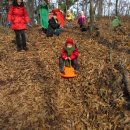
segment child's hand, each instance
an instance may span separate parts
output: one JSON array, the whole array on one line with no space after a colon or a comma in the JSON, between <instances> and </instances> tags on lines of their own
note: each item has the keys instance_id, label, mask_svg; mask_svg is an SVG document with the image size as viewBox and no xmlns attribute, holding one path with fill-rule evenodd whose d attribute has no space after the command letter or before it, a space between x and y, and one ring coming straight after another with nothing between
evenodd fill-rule
<instances>
[{"instance_id":1,"label":"child's hand","mask_svg":"<svg viewBox=\"0 0 130 130\"><path fill-rule=\"evenodd\" d=\"M9 21L7 24L8 27L11 27L12 23Z\"/></svg>"},{"instance_id":2,"label":"child's hand","mask_svg":"<svg viewBox=\"0 0 130 130\"><path fill-rule=\"evenodd\" d=\"M31 23L27 23L27 26L32 27Z\"/></svg>"},{"instance_id":3,"label":"child's hand","mask_svg":"<svg viewBox=\"0 0 130 130\"><path fill-rule=\"evenodd\" d=\"M65 60L69 59L67 58L66 56Z\"/></svg>"},{"instance_id":4,"label":"child's hand","mask_svg":"<svg viewBox=\"0 0 130 130\"><path fill-rule=\"evenodd\" d=\"M70 56L69 58L68 56L68 60L71 60Z\"/></svg>"}]
</instances>

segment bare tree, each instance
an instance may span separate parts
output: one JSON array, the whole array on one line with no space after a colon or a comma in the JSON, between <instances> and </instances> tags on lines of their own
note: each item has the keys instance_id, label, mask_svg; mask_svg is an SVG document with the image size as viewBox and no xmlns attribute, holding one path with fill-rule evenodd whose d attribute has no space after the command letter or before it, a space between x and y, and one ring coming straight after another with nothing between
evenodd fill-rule
<instances>
[{"instance_id":1,"label":"bare tree","mask_svg":"<svg viewBox=\"0 0 130 130\"><path fill-rule=\"evenodd\" d=\"M108 16L110 16L110 12L111 6L112 5L111 0L109 0L108 5Z\"/></svg>"},{"instance_id":2,"label":"bare tree","mask_svg":"<svg viewBox=\"0 0 130 130\"><path fill-rule=\"evenodd\" d=\"M28 0L27 3L27 7L29 14L30 19L33 24L34 22L34 13L35 9L34 8L34 0Z\"/></svg>"},{"instance_id":3,"label":"bare tree","mask_svg":"<svg viewBox=\"0 0 130 130\"><path fill-rule=\"evenodd\" d=\"M102 16L103 8L103 0L98 0L98 16L101 17Z\"/></svg>"},{"instance_id":4,"label":"bare tree","mask_svg":"<svg viewBox=\"0 0 130 130\"><path fill-rule=\"evenodd\" d=\"M90 0L90 25L93 26L94 21L93 17L94 13L93 6L93 0Z\"/></svg>"},{"instance_id":5,"label":"bare tree","mask_svg":"<svg viewBox=\"0 0 130 130\"><path fill-rule=\"evenodd\" d=\"M85 0L85 8L84 9L86 17L88 14L87 15L88 5L88 0Z\"/></svg>"},{"instance_id":6,"label":"bare tree","mask_svg":"<svg viewBox=\"0 0 130 130\"><path fill-rule=\"evenodd\" d=\"M94 24L94 17L96 8L98 4L98 0L96 2L95 7L94 5L94 1L92 0L90 0L90 34L93 30Z\"/></svg>"},{"instance_id":7,"label":"bare tree","mask_svg":"<svg viewBox=\"0 0 130 130\"><path fill-rule=\"evenodd\" d=\"M118 4L119 0L116 0L115 9L115 15L118 16Z\"/></svg>"},{"instance_id":8,"label":"bare tree","mask_svg":"<svg viewBox=\"0 0 130 130\"><path fill-rule=\"evenodd\" d=\"M68 10L70 6L69 4L69 0L66 0L66 10Z\"/></svg>"},{"instance_id":9,"label":"bare tree","mask_svg":"<svg viewBox=\"0 0 130 130\"><path fill-rule=\"evenodd\" d=\"M79 13L79 2L77 0L77 16Z\"/></svg>"},{"instance_id":10,"label":"bare tree","mask_svg":"<svg viewBox=\"0 0 130 130\"><path fill-rule=\"evenodd\" d=\"M82 11L84 11L85 7L85 0L82 0Z\"/></svg>"}]
</instances>

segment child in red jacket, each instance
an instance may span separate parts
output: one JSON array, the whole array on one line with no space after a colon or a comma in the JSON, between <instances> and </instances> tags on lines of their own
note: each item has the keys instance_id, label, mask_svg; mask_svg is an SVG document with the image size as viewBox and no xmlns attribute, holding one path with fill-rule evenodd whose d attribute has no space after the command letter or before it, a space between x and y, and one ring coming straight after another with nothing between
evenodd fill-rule
<instances>
[{"instance_id":1,"label":"child in red jacket","mask_svg":"<svg viewBox=\"0 0 130 130\"><path fill-rule=\"evenodd\" d=\"M60 72L63 73L64 73L64 66L68 66L69 67L72 63L72 65L77 72L79 69L79 65L77 61L78 55L79 53L77 48L73 41L73 39L68 38L66 41L65 47L62 49L61 53L61 57L59 59L59 64Z\"/></svg>"},{"instance_id":2,"label":"child in red jacket","mask_svg":"<svg viewBox=\"0 0 130 130\"><path fill-rule=\"evenodd\" d=\"M29 22L29 20L26 9L24 5L23 0L14 0L12 5L11 6L9 10L8 17L8 24L12 26L12 30L14 30L16 35L17 51L26 50L24 51L28 50L26 44L25 29L26 31L26 24L30 25Z\"/></svg>"}]
</instances>

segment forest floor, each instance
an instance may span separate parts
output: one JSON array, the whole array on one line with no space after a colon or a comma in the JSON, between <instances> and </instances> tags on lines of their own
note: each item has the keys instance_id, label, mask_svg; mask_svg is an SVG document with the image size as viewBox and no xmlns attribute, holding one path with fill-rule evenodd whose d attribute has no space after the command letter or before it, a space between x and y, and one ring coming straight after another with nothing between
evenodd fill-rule
<instances>
[{"instance_id":1,"label":"forest floor","mask_svg":"<svg viewBox=\"0 0 130 130\"><path fill-rule=\"evenodd\" d=\"M123 21L123 31L113 32L109 33L109 21L106 19L102 19L99 24L100 30L100 36L96 37L93 33L92 37L88 32L81 33L78 27L70 28L65 28L61 35L58 37L47 38L39 33L38 28L40 27L33 27L27 30L28 43L29 51L17 53L15 45L12 41L14 38L14 32L7 28L1 28L0 31L0 130L130 130L130 110L128 104L129 102L124 91L126 89L120 71L114 67L120 63L129 69L128 65L130 64L130 32L129 19ZM60 55L60 51L68 37L73 38L77 44L80 53L79 58L80 69L79 74L76 78L70 79L64 79L60 77L58 65L58 58Z\"/></svg>"}]
</instances>

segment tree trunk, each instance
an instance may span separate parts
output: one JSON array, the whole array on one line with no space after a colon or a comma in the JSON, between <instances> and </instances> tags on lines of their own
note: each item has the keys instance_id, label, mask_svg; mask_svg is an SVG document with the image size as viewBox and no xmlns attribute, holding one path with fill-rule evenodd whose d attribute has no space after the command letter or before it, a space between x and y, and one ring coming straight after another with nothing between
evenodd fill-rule
<instances>
[{"instance_id":1,"label":"tree trunk","mask_svg":"<svg viewBox=\"0 0 130 130\"><path fill-rule=\"evenodd\" d=\"M69 8L69 0L66 0L66 12Z\"/></svg>"},{"instance_id":2,"label":"tree trunk","mask_svg":"<svg viewBox=\"0 0 130 130\"><path fill-rule=\"evenodd\" d=\"M85 5L84 7L85 1L86 0L82 0L82 10L84 13L84 9Z\"/></svg>"},{"instance_id":3,"label":"tree trunk","mask_svg":"<svg viewBox=\"0 0 130 130\"><path fill-rule=\"evenodd\" d=\"M85 15L87 18L88 13L87 15L88 5L88 0L85 0Z\"/></svg>"},{"instance_id":4,"label":"tree trunk","mask_svg":"<svg viewBox=\"0 0 130 130\"><path fill-rule=\"evenodd\" d=\"M105 17L106 13L106 7L104 5L104 10L103 14Z\"/></svg>"},{"instance_id":5,"label":"tree trunk","mask_svg":"<svg viewBox=\"0 0 130 130\"><path fill-rule=\"evenodd\" d=\"M115 9L115 15L118 16L118 4L119 0L116 0Z\"/></svg>"},{"instance_id":6,"label":"tree trunk","mask_svg":"<svg viewBox=\"0 0 130 130\"><path fill-rule=\"evenodd\" d=\"M77 17L79 13L79 4L77 0Z\"/></svg>"},{"instance_id":7,"label":"tree trunk","mask_svg":"<svg viewBox=\"0 0 130 130\"><path fill-rule=\"evenodd\" d=\"M35 7L37 7L37 0L35 0Z\"/></svg>"},{"instance_id":8,"label":"tree trunk","mask_svg":"<svg viewBox=\"0 0 130 130\"><path fill-rule=\"evenodd\" d=\"M109 0L108 7L108 16L110 16L110 10L111 4L111 0Z\"/></svg>"},{"instance_id":9,"label":"tree trunk","mask_svg":"<svg viewBox=\"0 0 130 130\"><path fill-rule=\"evenodd\" d=\"M31 22L34 23L34 0L31 0L27 1L27 6L28 12L30 19Z\"/></svg>"},{"instance_id":10,"label":"tree trunk","mask_svg":"<svg viewBox=\"0 0 130 130\"><path fill-rule=\"evenodd\" d=\"M98 5L98 13L99 19L102 15L103 7L103 1L101 0L99 0Z\"/></svg>"},{"instance_id":11,"label":"tree trunk","mask_svg":"<svg viewBox=\"0 0 130 130\"><path fill-rule=\"evenodd\" d=\"M93 0L90 0L90 34L93 30L94 21L94 17L93 4Z\"/></svg>"},{"instance_id":12,"label":"tree trunk","mask_svg":"<svg viewBox=\"0 0 130 130\"><path fill-rule=\"evenodd\" d=\"M94 26L94 17L96 8L98 4L98 0L97 1L94 7L94 3L93 0L90 0L90 34L93 30Z\"/></svg>"}]
</instances>

